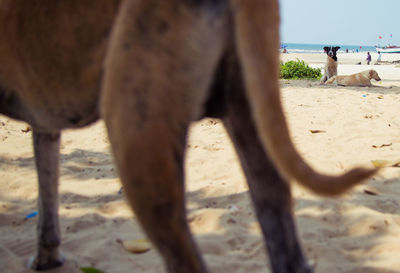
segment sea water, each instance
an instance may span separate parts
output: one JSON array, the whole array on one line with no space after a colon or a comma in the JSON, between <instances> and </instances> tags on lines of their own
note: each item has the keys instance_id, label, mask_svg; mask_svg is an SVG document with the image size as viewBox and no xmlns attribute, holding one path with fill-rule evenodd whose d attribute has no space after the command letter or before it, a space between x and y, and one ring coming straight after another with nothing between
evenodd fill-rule
<instances>
[{"instance_id":1,"label":"sea water","mask_svg":"<svg viewBox=\"0 0 400 273\"><path fill-rule=\"evenodd\" d=\"M349 53L350 52L376 52L375 48L374 46L352 45L329 44L309 44L287 43L282 43L281 46L282 50L284 47L290 53L323 53L324 51L323 47L328 46L340 46L339 52L346 52L347 49Z\"/></svg>"}]
</instances>

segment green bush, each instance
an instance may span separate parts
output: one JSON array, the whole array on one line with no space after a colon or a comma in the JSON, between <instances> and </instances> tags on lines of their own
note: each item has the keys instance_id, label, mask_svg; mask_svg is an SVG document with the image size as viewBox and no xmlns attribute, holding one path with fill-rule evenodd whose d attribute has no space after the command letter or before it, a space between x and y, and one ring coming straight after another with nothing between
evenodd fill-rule
<instances>
[{"instance_id":1,"label":"green bush","mask_svg":"<svg viewBox=\"0 0 400 273\"><path fill-rule=\"evenodd\" d=\"M82 272L87 273L104 273L104 272L99 270L95 268L89 267L82 267L81 270Z\"/></svg>"},{"instance_id":2,"label":"green bush","mask_svg":"<svg viewBox=\"0 0 400 273\"><path fill-rule=\"evenodd\" d=\"M298 60L294 61L289 61L285 63L281 62L280 71L280 78L287 79L319 79L322 77L321 70L320 68L313 68L311 67L302 60Z\"/></svg>"}]
</instances>

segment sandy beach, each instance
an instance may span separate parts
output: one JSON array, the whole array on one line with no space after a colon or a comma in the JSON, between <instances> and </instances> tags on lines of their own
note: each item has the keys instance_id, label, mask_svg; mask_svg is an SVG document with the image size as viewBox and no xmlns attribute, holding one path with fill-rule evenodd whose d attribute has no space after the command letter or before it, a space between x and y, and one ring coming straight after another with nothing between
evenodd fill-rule
<instances>
[{"instance_id":1,"label":"sandy beach","mask_svg":"<svg viewBox=\"0 0 400 273\"><path fill-rule=\"evenodd\" d=\"M293 139L302 154L312 166L324 173L337 174L356 166L372 167L372 160L383 160L393 167L384 167L378 174L342 197L336 199L319 197L293 183L294 212L296 217L298 233L306 253L317 273L329 272L346 273L399 273L400 263L400 180L400 96L400 66L389 63L400 59L400 54L382 55L382 65L365 65L366 53L338 53L338 75L355 73L374 68L383 80L374 88L324 86L315 81L281 80L282 99ZM164 272L162 261L154 248L143 254L130 254L121 245L120 241L146 238L121 192L103 122L99 121L92 126L79 130L66 130L62 138L60 176L60 221L62 233L62 250L68 260L66 266L49 272L55 273L80 272L77 268L91 266L108 273L124 273L128 272L157 273ZM186 161L188 218L194 235L201 249L210 271L214 273L261 273L270 272L261 234L248 195L248 189L234 150L221 122L213 119L205 119L193 124L190 132ZM21 273L34 272L24 268L28 257L34 254L36 246L36 228L37 216L26 220L26 216L36 211L37 189L31 135L25 124L0 115L0 273ZM313 66L323 68L326 58L325 54L289 54L281 54L282 61L301 59ZM373 64L378 54L372 53Z\"/></svg>"}]
</instances>

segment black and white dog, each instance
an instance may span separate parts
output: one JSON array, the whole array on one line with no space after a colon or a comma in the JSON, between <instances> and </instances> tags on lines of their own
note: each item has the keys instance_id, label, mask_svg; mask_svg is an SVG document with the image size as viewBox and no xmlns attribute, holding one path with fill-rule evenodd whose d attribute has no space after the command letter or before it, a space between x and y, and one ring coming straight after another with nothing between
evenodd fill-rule
<instances>
[{"instance_id":1,"label":"black and white dog","mask_svg":"<svg viewBox=\"0 0 400 273\"><path fill-rule=\"evenodd\" d=\"M324 52L328 55L324 70L324 75L322 79L321 80L321 84L325 83L328 79L332 77L337 75L337 57L336 52L341 48L338 46L335 47L332 46L328 47L324 47Z\"/></svg>"}]
</instances>

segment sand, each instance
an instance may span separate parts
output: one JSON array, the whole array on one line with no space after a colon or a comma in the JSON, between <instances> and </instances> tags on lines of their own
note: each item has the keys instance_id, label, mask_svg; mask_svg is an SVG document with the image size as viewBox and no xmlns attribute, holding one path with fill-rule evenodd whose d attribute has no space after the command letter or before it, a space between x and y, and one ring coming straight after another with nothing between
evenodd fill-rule
<instances>
[{"instance_id":1,"label":"sand","mask_svg":"<svg viewBox=\"0 0 400 273\"><path fill-rule=\"evenodd\" d=\"M339 74L349 74L373 68L377 70L382 79L380 86L395 86L391 89L377 88L354 88L320 86L318 82L282 80L282 98L294 141L305 158L318 170L333 174L340 173L356 165L372 167L371 160L385 160L394 164L400 161L400 69L394 65L365 66L365 54L339 53ZM65 132L62 139L60 176L60 220L63 240L62 250L68 260L67 266L50 272L78 272L77 266L92 266L109 273L143 272L154 273L164 272L162 261L154 249L142 254L133 254L124 250L119 241L145 238L134 215L125 202L115 170L103 122L99 121L89 128ZM400 265L400 167L386 167L379 173L341 198L336 199L319 197L293 183L294 208L299 236L305 251L318 272L374 273L397 272ZM206 119L193 124L190 134L186 164L188 219L211 273L248 273L269 272L268 259L264 251L263 240L250 203L247 186L231 143L219 120ZM0 273L26 273L25 263L36 247L36 217L23 219L36 210L37 187L30 132L25 132L28 125L0 116ZM326 58L323 54L283 54L282 60L303 59L314 67L323 67ZM383 55L382 61L400 60L400 55ZM310 133L318 129L321 133ZM360 61L364 64L356 65Z\"/></svg>"}]
</instances>

